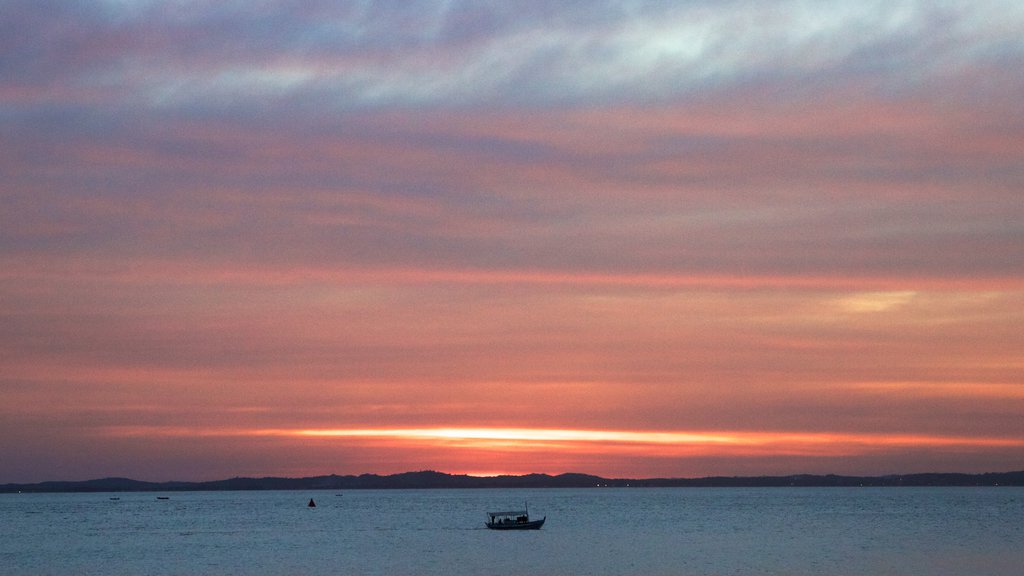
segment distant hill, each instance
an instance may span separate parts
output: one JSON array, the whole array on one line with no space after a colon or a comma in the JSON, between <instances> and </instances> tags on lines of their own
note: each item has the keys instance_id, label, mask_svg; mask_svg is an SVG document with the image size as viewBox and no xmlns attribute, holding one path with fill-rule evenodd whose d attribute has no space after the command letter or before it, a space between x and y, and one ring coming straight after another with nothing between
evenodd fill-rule
<instances>
[{"instance_id":1,"label":"distant hill","mask_svg":"<svg viewBox=\"0 0 1024 576\"><path fill-rule=\"evenodd\" d=\"M148 482L122 478L109 478L81 481L53 481L28 484L0 484L0 492L117 492L172 491L263 490L327 490L492 488L573 488L596 487L861 487L938 486L1024 486L1024 471L980 474L932 473L869 477L826 475L802 475L780 476L631 479L610 479L584 474L532 474L517 476L478 477L430 471L420 471L388 475L369 474L340 476L334 475L299 478L265 477L261 478L239 478L202 482Z\"/></svg>"}]
</instances>

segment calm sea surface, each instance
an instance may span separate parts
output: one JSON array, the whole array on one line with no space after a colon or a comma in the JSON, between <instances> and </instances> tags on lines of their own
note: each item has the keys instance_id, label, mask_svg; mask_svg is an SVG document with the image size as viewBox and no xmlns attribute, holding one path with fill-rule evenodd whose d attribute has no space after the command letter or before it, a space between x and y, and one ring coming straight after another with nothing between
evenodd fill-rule
<instances>
[{"instance_id":1,"label":"calm sea surface","mask_svg":"<svg viewBox=\"0 0 1024 576\"><path fill-rule=\"evenodd\" d=\"M1024 488L739 489L594 489L522 490L422 490L324 492L207 492L103 494L0 494L0 575L84 574L409 575L472 575L510 573L572 575L1019 575L1024 573ZM500 532L484 528L484 511L518 508L528 499L531 515L549 518L541 531ZM305 506L312 496L318 507Z\"/></svg>"}]
</instances>

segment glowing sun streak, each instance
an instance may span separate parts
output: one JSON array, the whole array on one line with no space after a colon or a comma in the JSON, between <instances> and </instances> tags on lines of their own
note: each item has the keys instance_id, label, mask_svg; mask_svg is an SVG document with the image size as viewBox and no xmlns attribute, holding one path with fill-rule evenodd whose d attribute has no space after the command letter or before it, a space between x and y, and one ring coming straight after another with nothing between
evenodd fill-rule
<instances>
[{"instance_id":1,"label":"glowing sun streak","mask_svg":"<svg viewBox=\"0 0 1024 576\"><path fill-rule=\"evenodd\" d=\"M870 434L836 434L832 433L740 432L709 433L703 432L668 432L507 428L415 428L411 429L315 429L280 431L285 435L328 438L360 437L369 438L392 438L429 441L488 441L514 443L576 443L581 442L600 443L682 445L761 446L781 444L793 445L852 444L898 446L1024 446L1024 439L1010 438L991 438L902 434L898 435Z\"/></svg>"},{"instance_id":2,"label":"glowing sun streak","mask_svg":"<svg viewBox=\"0 0 1024 576\"><path fill-rule=\"evenodd\" d=\"M701 443L734 443L736 439L727 435L671 432L645 432L507 428L436 428L432 429L353 429L299 430L294 433L300 436L327 437L391 437L430 440L490 440L536 442L611 442L634 443Z\"/></svg>"},{"instance_id":3,"label":"glowing sun streak","mask_svg":"<svg viewBox=\"0 0 1024 576\"><path fill-rule=\"evenodd\" d=\"M117 426L104 429L106 435L122 437L138 436L187 437L272 437L326 439L364 439L370 441L391 441L473 448L516 449L538 448L571 450L575 447L588 446L611 450L648 447L674 450L701 449L729 452L752 450L759 452L834 452L857 453L874 449L913 448L1007 448L1024 447L1024 438L1001 437L946 436L918 434L879 434L763 432L707 432L586 430L531 428L473 428L441 427L437 428L271 429Z\"/></svg>"}]
</instances>

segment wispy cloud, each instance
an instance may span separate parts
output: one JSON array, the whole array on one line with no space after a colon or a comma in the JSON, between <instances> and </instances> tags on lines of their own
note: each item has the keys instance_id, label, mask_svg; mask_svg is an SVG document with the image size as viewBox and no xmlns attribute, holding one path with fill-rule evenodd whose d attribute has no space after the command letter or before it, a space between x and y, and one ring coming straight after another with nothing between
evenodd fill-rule
<instances>
[{"instance_id":1,"label":"wispy cloud","mask_svg":"<svg viewBox=\"0 0 1024 576\"><path fill-rule=\"evenodd\" d=\"M400 9L385 3L311 3L299 9L288 3L267 2L258 4L170 2L136 3L13 3L7 23L8 69L16 73L6 84L37 87L46 98L60 100L75 94L106 94L127 105L147 107L224 107L258 100L299 97L331 108L498 103L525 105L672 98L744 84L765 82L809 89L824 80L870 79L888 90L921 87L973 67L1007 64L1024 56L1017 40L1024 15L1014 2L852 2L821 4L790 2L687 3L674 6L644 2L555 5L527 2L514 8L498 3L426 3Z\"/></svg>"}]
</instances>

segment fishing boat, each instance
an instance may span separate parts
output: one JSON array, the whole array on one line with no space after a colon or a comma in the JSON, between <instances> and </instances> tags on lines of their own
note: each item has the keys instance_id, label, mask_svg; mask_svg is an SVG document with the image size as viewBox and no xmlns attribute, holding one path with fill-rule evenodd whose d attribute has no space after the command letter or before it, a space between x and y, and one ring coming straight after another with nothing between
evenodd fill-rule
<instances>
[{"instance_id":1,"label":"fishing boat","mask_svg":"<svg viewBox=\"0 0 1024 576\"><path fill-rule=\"evenodd\" d=\"M485 523L488 528L496 530L531 530L540 529L546 520L546 516L538 520L530 520L527 506L526 510L516 511L488 512L487 515L488 519Z\"/></svg>"}]
</instances>

